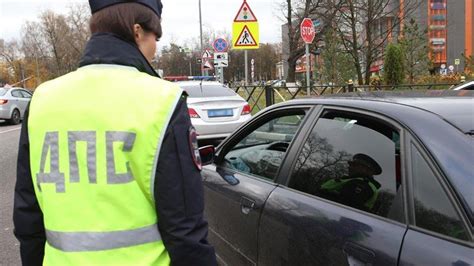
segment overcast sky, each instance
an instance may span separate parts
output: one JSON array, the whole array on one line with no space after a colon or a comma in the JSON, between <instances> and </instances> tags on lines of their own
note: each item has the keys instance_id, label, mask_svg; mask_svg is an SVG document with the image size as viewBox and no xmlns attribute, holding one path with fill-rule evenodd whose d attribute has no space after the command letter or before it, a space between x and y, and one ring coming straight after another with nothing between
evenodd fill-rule
<instances>
[{"instance_id":1,"label":"overcast sky","mask_svg":"<svg viewBox=\"0 0 474 266\"><path fill-rule=\"evenodd\" d=\"M0 38L9 41L13 39L19 39L22 26L27 20L37 20L41 12L45 10L50 9L57 13L66 13L68 5L72 3L87 3L87 0L0 0ZM163 25L164 35L159 44L163 46L173 41L182 45L191 38L199 36L199 10L198 0L162 0L164 5L163 16ZM243 1L241 0L201 0L202 6L203 30L210 29L216 32L221 32L226 31L231 33L233 20L239 9ZM251 8L259 22L261 43L272 43L281 42L281 12L278 7L283 0L247 0Z\"/></svg>"}]
</instances>

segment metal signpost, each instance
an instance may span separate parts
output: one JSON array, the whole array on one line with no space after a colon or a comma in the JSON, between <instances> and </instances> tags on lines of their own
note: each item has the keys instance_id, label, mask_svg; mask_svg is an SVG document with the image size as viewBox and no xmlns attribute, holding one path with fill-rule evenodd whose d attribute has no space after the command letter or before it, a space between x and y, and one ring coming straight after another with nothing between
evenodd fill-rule
<instances>
[{"instance_id":1,"label":"metal signpost","mask_svg":"<svg viewBox=\"0 0 474 266\"><path fill-rule=\"evenodd\" d=\"M251 62L251 76L252 86L254 82L255 73L254 70L255 69L254 67L255 61L252 57Z\"/></svg>"},{"instance_id":2,"label":"metal signpost","mask_svg":"<svg viewBox=\"0 0 474 266\"><path fill-rule=\"evenodd\" d=\"M259 28L257 19L247 2L247 0L244 0L242 5L239 10L234 20L233 27L233 49L240 49L244 50L245 62L245 85L248 85L248 49L259 49Z\"/></svg>"},{"instance_id":3,"label":"metal signpost","mask_svg":"<svg viewBox=\"0 0 474 266\"><path fill-rule=\"evenodd\" d=\"M214 58L214 67L218 70L219 74L219 81L224 84L224 68L228 66L228 54L227 52L228 48L228 44L226 40L222 38L219 38L214 41L213 45L214 51L215 49Z\"/></svg>"},{"instance_id":4,"label":"metal signpost","mask_svg":"<svg viewBox=\"0 0 474 266\"><path fill-rule=\"evenodd\" d=\"M309 96L311 95L310 80L310 59L309 46L313 41L315 37L315 32L313 22L310 18L305 18L300 25L300 33L302 38L305 43L306 53L306 75L307 95Z\"/></svg>"},{"instance_id":5,"label":"metal signpost","mask_svg":"<svg viewBox=\"0 0 474 266\"><path fill-rule=\"evenodd\" d=\"M446 66L447 65L443 64L439 67L442 68L440 70L440 74L443 75L447 75L447 71Z\"/></svg>"},{"instance_id":6,"label":"metal signpost","mask_svg":"<svg viewBox=\"0 0 474 266\"><path fill-rule=\"evenodd\" d=\"M456 71L457 72L459 72L460 59L455 59Z\"/></svg>"}]
</instances>

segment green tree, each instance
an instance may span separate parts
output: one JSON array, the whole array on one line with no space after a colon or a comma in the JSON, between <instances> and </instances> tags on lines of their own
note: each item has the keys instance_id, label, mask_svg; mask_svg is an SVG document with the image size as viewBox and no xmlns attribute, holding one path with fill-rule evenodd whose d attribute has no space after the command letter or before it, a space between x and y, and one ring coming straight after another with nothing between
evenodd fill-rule
<instances>
[{"instance_id":1,"label":"green tree","mask_svg":"<svg viewBox=\"0 0 474 266\"><path fill-rule=\"evenodd\" d=\"M384 75L385 81L387 85L396 85L402 83L404 76L404 59L403 50L399 44L389 44L387 47L385 56L384 67Z\"/></svg>"},{"instance_id":2,"label":"green tree","mask_svg":"<svg viewBox=\"0 0 474 266\"><path fill-rule=\"evenodd\" d=\"M429 50L428 41L426 36L427 30L422 31L414 19L411 19L404 29L403 36L399 43L404 52L404 61L406 73L410 83L413 83L416 77L421 75L428 74L431 62L429 58Z\"/></svg>"},{"instance_id":3,"label":"green tree","mask_svg":"<svg viewBox=\"0 0 474 266\"><path fill-rule=\"evenodd\" d=\"M351 55L343 49L342 45L342 41L339 39L339 35L333 30L328 30L324 37L325 42L325 46L322 50L321 55L323 59L323 64L321 76L321 81L325 83L342 84L355 77L357 74L353 66L352 61Z\"/></svg>"},{"instance_id":4,"label":"green tree","mask_svg":"<svg viewBox=\"0 0 474 266\"><path fill-rule=\"evenodd\" d=\"M164 76L174 76L189 75L189 58L187 55L186 50L182 47L172 42L169 46L165 46L162 50L161 55L158 60L158 67L164 70Z\"/></svg>"}]
</instances>

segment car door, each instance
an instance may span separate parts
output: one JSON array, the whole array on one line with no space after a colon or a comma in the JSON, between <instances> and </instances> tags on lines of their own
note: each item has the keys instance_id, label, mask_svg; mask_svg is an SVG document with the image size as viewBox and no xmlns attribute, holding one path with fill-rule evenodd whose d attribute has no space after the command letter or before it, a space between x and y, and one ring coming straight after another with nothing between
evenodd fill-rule
<instances>
[{"instance_id":1,"label":"car door","mask_svg":"<svg viewBox=\"0 0 474 266\"><path fill-rule=\"evenodd\" d=\"M24 115L24 114L29 103L31 101L32 95L31 93L25 90L22 90L20 91L23 97L23 98L19 100L22 100L23 106L22 104L22 108L21 115L23 119Z\"/></svg>"},{"instance_id":2,"label":"car door","mask_svg":"<svg viewBox=\"0 0 474 266\"><path fill-rule=\"evenodd\" d=\"M209 241L214 245L218 259L221 263L231 265L256 265L258 256L258 227L262 209L268 197L276 187L275 178L284 159L288 148L291 144L308 110L306 107L280 109L261 115L221 144L217 152L217 159L215 164L204 167L202 173L205 191L205 211L209 224Z\"/></svg>"},{"instance_id":3,"label":"car door","mask_svg":"<svg viewBox=\"0 0 474 266\"><path fill-rule=\"evenodd\" d=\"M299 134L295 143L303 144L289 151L288 156L294 158L293 162L285 161L277 181L282 184L273 191L266 202L259 228L259 265L397 265L401 244L406 230L404 208L404 174L401 170L404 153L400 146L400 140L405 132L394 122L378 115L348 109L323 108L316 117L308 119L315 122L305 134Z\"/></svg>"},{"instance_id":4,"label":"car door","mask_svg":"<svg viewBox=\"0 0 474 266\"><path fill-rule=\"evenodd\" d=\"M23 103L22 101L23 97L20 91L21 90L16 89L12 89L11 94L12 98L12 102L14 102L14 104L15 108L19 109L20 113L22 112L23 107Z\"/></svg>"},{"instance_id":5,"label":"car door","mask_svg":"<svg viewBox=\"0 0 474 266\"><path fill-rule=\"evenodd\" d=\"M400 260L400 265L450 265L461 266L474 265L474 245L472 233L468 228L472 228L456 198L449 188L448 184L423 150L414 140L410 139L407 144L410 149L409 167L410 187L409 208L410 226L403 243Z\"/></svg>"}]
</instances>

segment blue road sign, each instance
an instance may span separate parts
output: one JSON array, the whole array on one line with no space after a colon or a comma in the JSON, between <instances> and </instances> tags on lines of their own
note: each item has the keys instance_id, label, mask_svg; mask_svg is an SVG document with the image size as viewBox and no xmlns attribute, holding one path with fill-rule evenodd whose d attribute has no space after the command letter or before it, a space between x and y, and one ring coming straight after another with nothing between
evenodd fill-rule
<instances>
[{"instance_id":1,"label":"blue road sign","mask_svg":"<svg viewBox=\"0 0 474 266\"><path fill-rule=\"evenodd\" d=\"M213 44L213 47L215 51L220 53L225 52L226 52L228 48L228 44L226 40L222 38L219 38L215 40Z\"/></svg>"}]
</instances>

